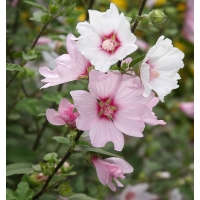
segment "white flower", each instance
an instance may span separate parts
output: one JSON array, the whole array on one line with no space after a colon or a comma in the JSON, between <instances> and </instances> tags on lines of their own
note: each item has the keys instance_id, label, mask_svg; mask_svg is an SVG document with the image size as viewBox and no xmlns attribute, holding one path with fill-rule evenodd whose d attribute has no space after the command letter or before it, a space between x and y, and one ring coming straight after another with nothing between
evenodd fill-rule
<instances>
[{"instance_id":1,"label":"white flower","mask_svg":"<svg viewBox=\"0 0 200 200\"><path fill-rule=\"evenodd\" d=\"M131 186L131 185L126 186L126 187L118 197L119 200L154 200L158 199L158 196L154 194L150 193L146 191L149 187L150 186L146 183L142 183L135 185Z\"/></svg>"},{"instance_id":2,"label":"white flower","mask_svg":"<svg viewBox=\"0 0 200 200\"><path fill-rule=\"evenodd\" d=\"M85 57L89 59L92 64L94 65L96 70L103 72L107 72L110 68L112 64L114 64L119 60L121 60L136 50L138 46L133 43L137 40L136 39L135 35L131 33L130 24L122 12L120 15L117 8L112 2L110 5L110 9L105 12L101 12L93 10L89 10L89 19L90 23L86 22L79 22L76 27L79 33L81 34L78 39L78 46L79 50Z\"/></svg>"},{"instance_id":3,"label":"white flower","mask_svg":"<svg viewBox=\"0 0 200 200\"><path fill-rule=\"evenodd\" d=\"M180 77L178 73L176 72L181 68L183 68L184 64L182 60L184 57L184 53L172 45L172 41L168 38L164 39L164 36L161 36L153 47L150 48L146 55L146 56L143 61L140 70L140 77L145 89L143 95L147 98L150 94L151 90L153 90L157 93L160 100L164 102L164 97L168 94L174 89L178 88L177 81Z\"/></svg>"}]
</instances>

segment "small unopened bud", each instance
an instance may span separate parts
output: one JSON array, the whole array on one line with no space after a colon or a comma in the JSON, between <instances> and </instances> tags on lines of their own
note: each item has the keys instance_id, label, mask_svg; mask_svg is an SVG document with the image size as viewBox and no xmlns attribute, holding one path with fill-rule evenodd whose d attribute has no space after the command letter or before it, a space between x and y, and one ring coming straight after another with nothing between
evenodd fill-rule
<instances>
[{"instance_id":1,"label":"small unopened bud","mask_svg":"<svg viewBox=\"0 0 200 200\"><path fill-rule=\"evenodd\" d=\"M156 174L159 178L163 179L167 179L171 177L171 174L169 172L165 171L159 171L161 172L157 172Z\"/></svg>"},{"instance_id":2,"label":"small unopened bud","mask_svg":"<svg viewBox=\"0 0 200 200\"><path fill-rule=\"evenodd\" d=\"M60 8L57 7L59 6L55 4L51 4L49 8L50 13L53 14L57 13L58 9Z\"/></svg>"},{"instance_id":3,"label":"small unopened bud","mask_svg":"<svg viewBox=\"0 0 200 200\"><path fill-rule=\"evenodd\" d=\"M167 17L162 10L158 9L154 9L156 10L152 10L149 14L149 18L150 22L154 25L158 25L162 23L166 20Z\"/></svg>"},{"instance_id":4,"label":"small unopened bud","mask_svg":"<svg viewBox=\"0 0 200 200\"><path fill-rule=\"evenodd\" d=\"M44 182L47 180L48 176L44 176L44 174L43 173L39 173L37 176L37 180Z\"/></svg>"},{"instance_id":5,"label":"small unopened bud","mask_svg":"<svg viewBox=\"0 0 200 200\"><path fill-rule=\"evenodd\" d=\"M141 16L137 16L137 20L139 20L138 26L141 28L143 28L147 29L151 27L152 25L150 21L149 20L149 16L146 14L145 14Z\"/></svg>"},{"instance_id":6,"label":"small unopened bud","mask_svg":"<svg viewBox=\"0 0 200 200\"><path fill-rule=\"evenodd\" d=\"M72 191L72 189L68 183L67 182L60 184L60 185L58 189L58 191L60 195L65 197L66 196L67 196L71 195Z\"/></svg>"},{"instance_id":7,"label":"small unopened bud","mask_svg":"<svg viewBox=\"0 0 200 200\"><path fill-rule=\"evenodd\" d=\"M47 23L49 19L49 14L47 13L43 13L41 17L41 22L43 23Z\"/></svg>"}]
</instances>

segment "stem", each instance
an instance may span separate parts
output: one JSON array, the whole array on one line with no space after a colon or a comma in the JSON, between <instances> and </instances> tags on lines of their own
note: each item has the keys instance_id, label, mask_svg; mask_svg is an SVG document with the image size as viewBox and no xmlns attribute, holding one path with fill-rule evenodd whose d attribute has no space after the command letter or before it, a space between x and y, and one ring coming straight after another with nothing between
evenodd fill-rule
<instances>
[{"instance_id":1,"label":"stem","mask_svg":"<svg viewBox=\"0 0 200 200\"><path fill-rule=\"evenodd\" d=\"M38 40L42 34L49 23L51 21L49 21L45 24L44 24L41 30L36 38L33 43L30 49L33 49L35 46ZM17 75L18 75L19 71L16 71L12 77L11 78L6 85L6 88L10 85ZM23 60L20 66L23 67L27 62L28 61Z\"/></svg>"},{"instance_id":2,"label":"stem","mask_svg":"<svg viewBox=\"0 0 200 200\"><path fill-rule=\"evenodd\" d=\"M34 200L38 198L43 194L46 192L46 188L47 188L49 183L52 179L56 173L61 167L64 163L71 155L74 149L74 145L71 145L67 152L63 158L58 164L54 170L54 173L53 171L52 175L49 176L43 187L38 193L33 196L32 200ZM78 131L78 132L76 136L74 141L75 143L76 144L80 137L83 132L84 131Z\"/></svg>"},{"instance_id":3,"label":"stem","mask_svg":"<svg viewBox=\"0 0 200 200\"><path fill-rule=\"evenodd\" d=\"M142 0L142 1L139 8L138 15L139 16L141 16L143 10L146 2L146 0ZM131 31L133 34L137 26L139 21L138 21L136 17L135 21L131 26Z\"/></svg>"},{"instance_id":4,"label":"stem","mask_svg":"<svg viewBox=\"0 0 200 200\"><path fill-rule=\"evenodd\" d=\"M142 1L139 7L138 15L141 16L143 10L146 2L146 0L142 0ZM133 34L137 26L139 21L138 21L136 17L135 21L131 26L131 31ZM119 60L117 64L117 65L120 69L121 64L121 60Z\"/></svg>"},{"instance_id":5,"label":"stem","mask_svg":"<svg viewBox=\"0 0 200 200\"><path fill-rule=\"evenodd\" d=\"M90 0L87 10L86 18L86 22L89 18L89 14L88 10L91 9L95 1L96 0Z\"/></svg>"}]
</instances>

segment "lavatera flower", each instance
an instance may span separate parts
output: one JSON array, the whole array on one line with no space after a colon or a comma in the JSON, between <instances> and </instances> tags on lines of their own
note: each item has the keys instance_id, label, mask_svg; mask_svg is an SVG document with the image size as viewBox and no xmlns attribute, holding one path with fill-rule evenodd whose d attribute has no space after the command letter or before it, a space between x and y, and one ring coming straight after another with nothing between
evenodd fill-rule
<instances>
[{"instance_id":1,"label":"lavatera flower","mask_svg":"<svg viewBox=\"0 0 200 200\"><path fill-rule=\"evenodd\" d=\"M49 122L54 125L59 126L63 125L67 125L71 128L73 129L76 128L76 119L79 115L79 113L77 112L73 112L74 108L74 105L70 103L67 99L63 98L60 102L58 110L58 112L53 109L47 109L46 112L46 117Z\"/></svg>"},{"instance_id":2,"label":"lavatera flower","mask_svg":"<svg viewBox=\"0 0 200 200\"><path fill-rule=\"evenodd\" d=\"M157 94L159 98L163 103L164 101L164 97L168 94L174 89L178 88L177 81L180 77L178 73L177 73L180 68L183 68L184 64L182 60L184 57L184 53L177 48L173 47L172 42L169 38L164 39L164 36L161 36L153 47L150 48L146 55L146 56L142 62L140 70L140 77L145 89L143 94L146 98L147 97L151 94L151 90L154 90Z\"/></svg>"},{"instance_id":3,"label":"lavatera flower","mask_svg":"<svg viewBox=\"0 0 200 200\"><path fill-rule=\"evenodd\" d=\"M124 145L124 138L122 132L130 136L139 137L143 137L142 130L143 132L146 123L151 125L164 124L166 123L162 120L158 120L154 113L152 112L152 108L158 103L159 99L155 97L153 91L148 98L143 97L144 88L137 76L123 75L118 72L109 72L106 74L93 70L89 74L89 92L83 90L71 91L70 93L74 101L74 104L80 114L76 121L78 129L86 131L89 131L89 135L91 143L94 147L103 147L106 143L110 141L114 143L114 150L121 151Z\"/></svg>"},{"instance_id":4,"label":"lavatera flower","mask_svg":"<svg viewBox=\"0 0 200 200\"><path fill-rule=\"evenodd\" d=\"M92 67L91 64L88 59L85 58L79 51L77 46L77 42L74 40L78 39L73 35L69 33L66 39L66 45L68 53L69 54L64 54L60 56L55 60L56 62L56 68L53 70L48 69L50 68L45 67L41 67L39 70L40 74L47 78L41 80L41 81L46 83L42 88L46 88L52 86L80 79L88 76L88 73L91 67Z\"/></svg>"},{"instance_id":5,"label":"lavatera flower","mask_svg":"<svg viewBox=\"0 0 200 200\"><path fill-rule=\"evenodd\" d=\"M80 51L85 57L89 59L91 63L95 66L95 69L102 72L106 72L110 69L111 65L124 58L128 55L137 50L138 46L134 44L136 40L135 35L131 33L129 21L126 18L123 13L119 14L118 10L114 3L110 3L110 9L105 12L101 12L93 10L89 10L89 19L90 23L86 22L79 22L76 27L79 33L81 34L78 39L78 47Z\"/></svg>"},{"instance_id":6,"label":"lavatera flower","mask_svg":"<svg viewBox=\"0 0 200 200\"><path fill-rule=\"evenodd\" d=\"M120 158L112 157L104 159L104 160L94 156L91 160L91 161L94 165L96 169L97 175L100 182L104 185L108 185L108 186L112 191L116 191L116 187L112 181L113 180L115 181L118 187L123 187L123 184L119 182L118 178L123 179L125 178L124 174L130 173L133 172L133 168L129 163L124 160Z\"/></svg>"}]
</instances>

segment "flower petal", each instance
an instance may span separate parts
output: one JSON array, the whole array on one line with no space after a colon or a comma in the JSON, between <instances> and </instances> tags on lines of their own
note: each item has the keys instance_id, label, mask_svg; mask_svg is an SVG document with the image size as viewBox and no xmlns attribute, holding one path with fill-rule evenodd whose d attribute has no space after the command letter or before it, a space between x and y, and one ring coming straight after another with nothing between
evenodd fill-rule
<instances>
[{"instance_id":1,"label":"flower petal","mask_svg":"<svg viewBox=\"0 0 200 200\"><path fill-rule=\"evenodd\" d=\"M57 126L61 125L65 125L66 123L60 116L58 112L57 112L53 109L47 109L46 113L46 117L49 122L54 125L59 125Z\"/></svg>"},{"instance_id":2,"label":"flower petal","mask_svg":"<svg viewBox=\"0 0 200 200\"><path fill-rule=\"evenodd\" d=\"M88 92L83 90L79 90L75 91L71 91L70 93L74 101L74 105L77 109L80 114L78 118L76 120L77 128L81 130L87 131L94 127L98 120L98 107L96 99Z\"/></svg>"},{"instance_id":3,"label":"flower petal","mask_svg":"<svg viewBox=\"0 0 200 200\"><path fill-rule=\"evenodd\" d=\"M116 72L109 72L106 74L105 74L101 72L97 72L96 70L92 70L89 74L89 84L88 86L89 90L93 96L100 100L104 100L111 99L116 93L121 83L122 79L122 77L120 73Z\"/></svg>"},{"instance_id":4,"label":"flower petal","mask_svg":"<svg viewBox=\"0 0 200 200\"><path fill-rule=\"evenodd\" d=\"M92 145L95 147L104 147L107 142L113 142L114 144L114 149L117 151L121 151L124 145L124 138L122 133L116 127L113 122L107 119L103 118L99 118L99 119L96 124L90 131L89 133Z\"/></svg>"}]
</instances>

